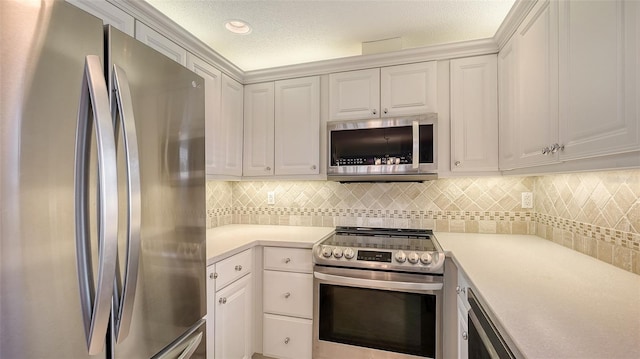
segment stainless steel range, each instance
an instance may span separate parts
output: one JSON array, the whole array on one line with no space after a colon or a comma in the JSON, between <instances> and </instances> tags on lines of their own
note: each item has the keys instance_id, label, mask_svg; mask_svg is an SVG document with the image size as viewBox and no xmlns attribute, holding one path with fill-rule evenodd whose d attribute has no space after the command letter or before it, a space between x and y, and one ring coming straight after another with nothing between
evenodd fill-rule
<instances>
[{"instance_id":1,"label":"stainless steel range","mask_svg":"<svg viewBox=\"0 0 640 359\"><path fill-rule=\"evenodd\" d=\"M375 359L442 358L442 337L441 330L444 253L430 230L368 228L356 227L337 227L335 235L315 245L313 249L314 263L314 324L313 355L314 359L331 358L364 358Z\"/></svg>"}]
</instances>

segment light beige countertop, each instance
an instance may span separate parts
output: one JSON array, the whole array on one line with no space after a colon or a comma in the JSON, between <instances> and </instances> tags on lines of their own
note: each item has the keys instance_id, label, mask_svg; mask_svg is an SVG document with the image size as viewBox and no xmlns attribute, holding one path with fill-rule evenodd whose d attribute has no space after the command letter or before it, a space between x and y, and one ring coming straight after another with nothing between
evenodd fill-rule
<instances>
[{"instance_id":1,"label":"light beige countertop","mask_svg":"<svg viewBox=\"0 0 640 359\"><path fill-rule=\"evenodd\" d=\"M207 266L238 253L246 249L256 246L274 246L298 248L312 248L313 244L326 238L334 232L335 227L314 227L292 226L264 225L244 225L234 224L208 229L206 234L207 240Z\"/></svg>"},{"instance_id":2,"label":"light beige countertop","mask_svg":"<svg viewBox=\"0 0 640 359\"><path fill-rule=\"evenodd\" d=\"M640 276L618 268L536 236L526 235L475 234L437 232L436 238L445 251L449 252L457 266L465 273L473 289L499 326L505 329L518 350L527 358L605 358L609 359L640 358Z\"/></svg>"}]
</instances>

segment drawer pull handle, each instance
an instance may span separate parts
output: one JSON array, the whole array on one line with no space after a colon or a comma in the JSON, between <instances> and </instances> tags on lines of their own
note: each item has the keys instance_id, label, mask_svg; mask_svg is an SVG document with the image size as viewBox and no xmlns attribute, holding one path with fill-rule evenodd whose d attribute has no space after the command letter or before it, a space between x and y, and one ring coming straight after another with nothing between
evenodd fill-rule
<instances>
[{"instance_id":1,"label":"drawer pull handle","mask_svg":"<svg viewBox=\"0 0 640 359\"><path fill-rule=\"evenodd\" d=\"M291 293L289 292L285 293L284 296L285 298L289 298L291 295Z\"/></svg>"},{"instance_id":2,"label":"drawer pull handle","mask_svg":"<svg viewBox=\"0 0 640 359\"><path fill-rule=\"evenodd\" d=\"M240 271L242 270L242 266L240 265L236 265L235 268L236 271Z\"/></svg>"},{"instance_id":3,"label":"drawer pull handle","mask_svg":"<svg viewBox=\"0 0 640 359\"><path fill-rule=\"evenodd\" d=\"M227 300L226 297L223 297L219 299L219 303L222 304L226 304Z\"/></svg>"},{"instance_id":4,"label":"drawer pull handle","mask_svg":"<svg viewBox=\"0 0 640 359\"><path fill-rule=\"evenodd\" d=\"M285 344L288 344L290 340L289 336L288 338L287 336L284 341Z\"/></svg>"},{"instance_id":5,"label":"drawer pull handle","mask_svg":"<svg viewBox=\"0 0 640 359\"><path fill-rule=\"evenodd\" d=\"M284 261L286 264L290 263L291 261L291 259L289 258L285 258Z\"/></svg>"}]
</instances>

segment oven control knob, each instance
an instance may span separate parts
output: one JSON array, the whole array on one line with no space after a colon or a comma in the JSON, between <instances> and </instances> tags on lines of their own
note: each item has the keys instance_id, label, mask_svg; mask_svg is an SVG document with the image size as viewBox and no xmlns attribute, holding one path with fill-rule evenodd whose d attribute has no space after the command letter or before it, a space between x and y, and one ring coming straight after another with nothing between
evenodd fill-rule
<instances>
[{"instance_id":1,"label":"oven control knob","mask_svg":"<svg viewBox=\"0 0 640 359\"><path fill-rule=\"evenodd\" d=\"M395 260L400 263L404 263L407 259L407 258L406 254L402 251L397 251L395 255Z\"/></svg>"},{"instance_id":2,"label":"oven control knob","mask_svg":"<svg viewBox=\"0 0 640 359\"><path fill-rule=\"evenodd\" d=\"M333 251L333 256L336 258L341 258L343 256L343 252L342 248L336 247Z\"/></svg>"},{"instance_id":3,"label":"oven control knob","mask_svg":"<svg viewBox=\"0 0 640 359\"><path fill-rule=\"evenodd\" d=\"M354 258L355 254L354 250L352 248L348 248L346 249L345 249L343 254L346 259L350 259Z\"/></svg>"},{"instance_id":4,"label":"oven control knob","mask_svg":"<svg viewBox=\"0 0 640 359\"><path fill-rule=\"evenodd\" d=\"M327 246L323 246L322 249L322 255L327 258L331 257L333 252L331 247Z\"/></svg>"},{"instance_id":5,"label":"oven control knob","mask_svg":"<svg viewBox=\"0 0 640 359\"><path fill-rule=\"evenodd\" d=\"M426 265L431 264L432 260L432 255L428 253L423 253L420 258L420 261L424 264Z\"/></svg>"},{"instance_id":6,"label":"oven control knob","mask_svg":"<svg viewBox=\"0 0 640 359\"><path fill-rule=\"evenodd\" d=\"M408 261L412 264L416 264L420 260L420 256L415 252L411 252L408 256Z\"/></svg>"}]
</instances>

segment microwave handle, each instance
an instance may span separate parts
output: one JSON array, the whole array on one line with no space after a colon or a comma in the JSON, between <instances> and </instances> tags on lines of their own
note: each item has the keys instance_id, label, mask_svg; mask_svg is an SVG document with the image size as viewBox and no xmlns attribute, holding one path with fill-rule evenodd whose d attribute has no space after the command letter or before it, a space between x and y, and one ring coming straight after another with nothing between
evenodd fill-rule
<instances>
[{"instance_id":1,"label":"microwave handle","mask_svg":"<svg viewBox=\"0 0 640 359\"><path fill-rule=\"evenodd\" d=\"M419 123L416 119L412 123L413 144L412 159L412 168L414 169L418 169L419 167Z\"/></svg>"}]
</instances>

